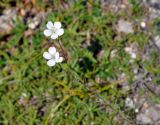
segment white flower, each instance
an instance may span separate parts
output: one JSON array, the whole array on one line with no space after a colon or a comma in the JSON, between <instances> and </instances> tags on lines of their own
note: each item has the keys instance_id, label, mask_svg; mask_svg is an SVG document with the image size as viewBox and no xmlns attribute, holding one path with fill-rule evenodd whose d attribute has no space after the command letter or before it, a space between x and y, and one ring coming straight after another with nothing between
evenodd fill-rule
<instances>
[{"instance_id":1,"label":"white flower","mask_svg":"<svg viewBox=\"0 0 160 125\"><path fill-rule=\"evenodd\" d=\"M55 47L50 47L48 50L48 52L44 52L43 55L44 58L48 60L47 63L47 65L51 67L55 65L57 63L59 63L63 61L63 57L61 57L59 56L59 52L57 52Z\"/></svg>"},{"instance_id":2,"label":"white flower","mask_svg":"<svg viewBox=\"0 0 160 125\"><path fill-rule=\"evenodd\" d=\"M44 35L48 37L49 37L50 35L51 39L56 39L60 36L63 35L64 31L65 30L61 28L61 22L54 22L54 25L51 21L47 21L49 22L46 24L47 29L44 30Z\"/></svg>"}]
</instances>

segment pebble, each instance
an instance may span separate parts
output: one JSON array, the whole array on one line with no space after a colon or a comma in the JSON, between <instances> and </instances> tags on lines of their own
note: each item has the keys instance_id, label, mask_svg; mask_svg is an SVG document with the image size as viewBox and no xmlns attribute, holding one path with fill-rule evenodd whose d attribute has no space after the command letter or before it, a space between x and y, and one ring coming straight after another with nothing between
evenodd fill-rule
<instances>
[{"instance_id":1,"label":"pebble","mask_svg":"<svg viewBox=\"0 0 160 125\"><path fill-rule=\"evenodd\" d=\"M141 22L140 25L142 29L145 29L146 27L146 23L145 22Z\"/></svg>"},{"instance_id":2,"label":"pebble","mask_svg":"<svg viewBox=\"0 0 160 125\"><path fill-rule=\"evenodd\" d=\"M16 17L17 11L13 9L9 9L4 11L2 16L0 16L0 25L1 23L0 28L0 32L1 30L0 35L9 34L14 26L13 22L11 21L14 20Z\"/></svg>"},{"instance_id":3,"label":"pebble","mask_svg":"<svg viewBox=\"0 0 160 125\"><path fill-rule=\"evenodd\" d=\"M153 107L150 107L150 108L146 110L145 114L148 116L150 116L150 117L153 121L157 121L158 120L160 115L160 110L158 113L158 110Z\"/></svg>"},{"instance_id":4,"label":"pebble","mask_svg":"<svg viewBox=\"0 0 160 125\"><path fill-rule=\"evenodd\" d=\"M137 109L136 107L135 112L138 113L139 111L138 107Z\"/></svg>"},{"instance_id":5,"label":"pebble","mask_svg":"<svg viewBox=\"0 0 160 125\"><path fill-rule=\"evenodd\" d=\"M132 109L132 108L136 108L135 107L133 100L131 98L127 97L125 101L125 102L126 107L128 107Z\"/></svg>"},{"instance_id":6,"label":"pebble","mask_svg":"<svg viewBox=\"0 0 160 125\"><path fill-rule=\"evenodd\" d=\"M111 51L111 56L110 54L111 58L114 58L115 57L118 50L116 49L115 49Z\"/></svg>"},{"instance_id":7,"label":"pebble","mask_svg":"<svg viewBox=\"0 0 160 125\"><path fill-rule=\"evenodd\" d=\"M137 121L143 124L151 124L152 122L152 120L147 116L143 114L139 114L139 116L138 114L136 118L137 120Z\"/></svg>"},{"instance_id":8,"label":"pebble","mask_svg":"<svg viewBox=\"0 0 160 125\"><path fill-rule=\"evenodd\" d=\"M132 59L136 59L136 57L137 57L135 52L134 52L133 48L129 47L125 47L124 49L129 55L130 53L130 55Z\"/></svg>"},{"instance_id":9,"label":"pebble","mask_svg":"<svg viewBox=\"0 0 160 125\"><path fill-rule=\"evenodd\" d=\"M132 52L131 54L131 58L136 59L136 54Z\"/></svg>"},{"instance_id":10,"label":"pebble","mask_svg":"<svg viewBox=\"0 0 160 125\"><path fill-rule=\"evenodd\" d=\"M118 21L118 31L121 32L128 34L129 33L133 33L134 32L133 28L132 23L129 22L121 19L121 20Z\"/></svg>"},{"instance_id":11,"label":"pebble","mask_svg":"<svg viewBox=\"0 0 160 125\"><path fill-rule=\"evenodd\" d=\"M29 22L28 26L30 29L34 29L40 24L40 20L39 19L35 17L31 22L30 20L30 24Z\"/></svg>"},{"instance_id":12,"label":"pebble","mask_svg":"<svg viewBox=\"0 0 160 125\"><path fill-rule=\"evenodd\" d=\"M157 36L154 38L156 46L160 49L160 37L158 36Z\"/></svg>"}]
</instances>

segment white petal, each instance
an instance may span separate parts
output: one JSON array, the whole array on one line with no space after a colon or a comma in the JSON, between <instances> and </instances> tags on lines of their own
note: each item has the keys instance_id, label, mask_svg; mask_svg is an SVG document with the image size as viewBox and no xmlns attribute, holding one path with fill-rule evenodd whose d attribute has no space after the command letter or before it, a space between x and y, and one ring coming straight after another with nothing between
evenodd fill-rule
<instances>
[{"instance_id":1,"label":"white petal","mask_svg":"<svg viewBox=\"0 0 160 125\"><path fill-rule=\"evenodd\" d=\"M52 58L50 54L48 52L44 52L43 55L44 58L48 60Z\"/></svg>"},{"instance_id":2,"label":"white petal","mask_svg":"<svg viewBox=\"0 0 160 125\"><path fill-rule=\"evenodd\" d=\"M61 22L55 22L54 25L55 28L57 29L61 28Z\"/></svg>"},{"instance_id":3,"label":"white petal","mask_svg":"<svg viewBox=\"0 0 160 125\"><path fill-rule=\"evenodd\" d=\"M58 61L59 57L59 52L57 52L55 53L55 57L56 63Z\"/></svg>"},{"instance_id":4,"label":"white petal","mask_svg":"<svg viewBox=\"0 0 160 125\"><path fill-rule=\"evenodd\" d=\"M45 30L44 31L44 35L48 37L49 36L51 36L52 32L51 30L47 29Z\"/></svg>"},{"instance_id":5,"label":"white petal","mask_svg":"<svg viewBox=\"0 0 160 125\"><path fill-rule=\"evenodd\" d=\"M50 67L55 65L55 63L56 65L55 60L51 59L52 60L47 61L47 65L50 66Z\"/></svg>"},{"instance_id":6,"label":"white petal","mask_svg":"<svg viewBox=\"0 0 160 125\"><path fill-rule=\"evenodd\" d=\"M52 22L50 21L48 21L47 25L46 25L48 29L52 29L54 27Z\"/></svg>"},{"instance_id":7,"label":"white petal","mask_svg":"<svg viewBox=\"0 0 160 125\"><path fill-rule=\"evenodd\" d=\"M58 36L57 34L52 34L51 37L51 39L55 39L59 37Z\"/></svg>"},{"instance_id":8,"label":"white petal","mask_svg":"<svg viewBox=\"0 0 160 125\"><path fill-rule=\"evenodd\" d=\"M58 61L56 62L61 63L63 61L63 57L59 57Z\"/></svg>"},{"instance_id":9,"label":"white petal","mask_svg":"<svg viewBox=\"0 0 160 125\"><path fill-rule=\"evenodd\" d=\"M59 29L58 29L56 33L60 36L64 34L64 30L61 28Z\"/></svg>"},{"instance_id":10,"label":"white petal","mask_svg":"<svg viewBox=\"0 0 160 125\"><path fill-rule=\"evenodd\" d=\"M56 52L56 48L54 47L50 47L48 50L49 54L54 55Z\"/></svg>"}]
</instances>

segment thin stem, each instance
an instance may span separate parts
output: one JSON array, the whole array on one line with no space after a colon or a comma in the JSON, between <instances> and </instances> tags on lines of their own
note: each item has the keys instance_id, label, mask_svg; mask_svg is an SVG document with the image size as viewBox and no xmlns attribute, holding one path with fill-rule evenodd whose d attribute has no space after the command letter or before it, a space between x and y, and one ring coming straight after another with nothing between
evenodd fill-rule
<instances>
[{"instance_id":1,"label":"thin stem","mask_svg":"<svg viewBox=\"0 0 160 125\"><path fill-rule=\"evenodd\" d=\"M59 39L58 38L58 42L63 54L64 58L67 59L65 52L64 54L65 51L62 46Z\"/></svg>"}]
</instances>

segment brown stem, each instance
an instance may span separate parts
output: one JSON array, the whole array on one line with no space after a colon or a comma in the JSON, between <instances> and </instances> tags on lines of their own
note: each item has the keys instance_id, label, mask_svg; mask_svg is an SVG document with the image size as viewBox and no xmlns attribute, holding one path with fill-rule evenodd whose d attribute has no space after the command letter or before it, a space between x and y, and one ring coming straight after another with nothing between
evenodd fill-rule
<instances>
[{"instance_id":1,"label":"brown stem","mask_svg":"<svg viewBox=\"0 0 160 125\"><path fill-rule=\"evenodd\" d=\"M65 51L62 46L60 40L58 38L58 42L63 54L64 58L67 60L66 54L64 53Z\"/></svg>"}]
</instances>

